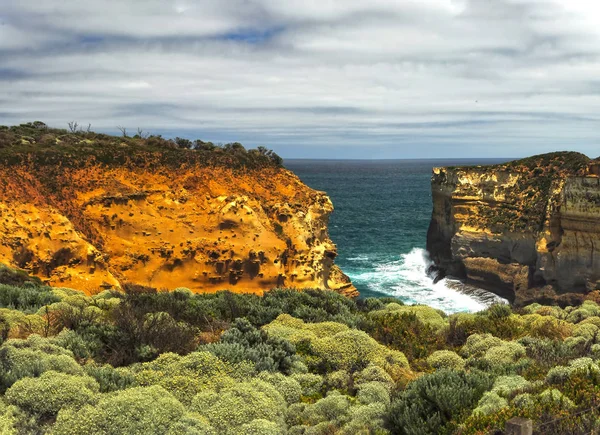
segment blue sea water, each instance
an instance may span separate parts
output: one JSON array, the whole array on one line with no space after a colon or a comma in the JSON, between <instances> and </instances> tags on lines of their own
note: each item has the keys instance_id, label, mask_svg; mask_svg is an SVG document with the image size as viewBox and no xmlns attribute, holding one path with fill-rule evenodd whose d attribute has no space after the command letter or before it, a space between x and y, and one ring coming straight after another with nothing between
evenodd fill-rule
<instances>
[{"instance_id":1,"label":"blue sea water","mask_svg":"<svg viewBox=\"0 0 600 435\"><path fill-rule=\"evenodd\" d=\"M363 297L372 296L395 296L408 303L426 304L443 310L449 313L465 311L474 312L499 299L490 293L455 281L443 280L435 284L425 272L430 263L425 250L426 236L432 209L430 180L432 168L437 166L476 165L499 163L507 160L489 159L447 159L437 160L285 160L285 166L294 172L310 187L327 192L336 208L330 219L329 231L331 239L337 244L339 257L335 261L351 279Z\"/></svg>"}]
</instances>

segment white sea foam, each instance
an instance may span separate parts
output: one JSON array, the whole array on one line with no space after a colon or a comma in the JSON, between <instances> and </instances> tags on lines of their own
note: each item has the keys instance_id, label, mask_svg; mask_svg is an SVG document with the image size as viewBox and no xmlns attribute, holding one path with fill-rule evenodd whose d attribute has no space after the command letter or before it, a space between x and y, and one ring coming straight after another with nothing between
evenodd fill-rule
<instances>
[{"instance_id":1,"label":"white sea foam","mask_svg":"<svg viewBox=\"0 0 600 435\"><path fill-rule=\"evenodd\" d=\"M457 281L445 279L434 284L432 278L427 275L427 270L431 263L425 250L415 247L410 253L401 255L400 259L377 265L373 271L349 275L354 280L362 282L372 290L381 293L397 297L410 304L425 304L442 310L448 313L481 311L493 302L506 302L501 298L484 290L471 286L465 285Z\"/></svg>"}]
</instances>

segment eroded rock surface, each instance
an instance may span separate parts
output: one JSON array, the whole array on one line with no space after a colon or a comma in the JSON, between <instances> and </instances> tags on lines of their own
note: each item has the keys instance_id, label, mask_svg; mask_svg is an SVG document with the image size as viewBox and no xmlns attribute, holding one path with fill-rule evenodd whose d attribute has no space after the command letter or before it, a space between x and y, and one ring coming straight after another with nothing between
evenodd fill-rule
<instances>
[{"instance_id":1,"label":"eroded rock surface","mask_svg":"<svg viewBox=\"0 0 600 435\"><path fill-rule=\"evenodd\" d=\"M488 289L519 304L532 301L572 303L600 289L600 174L598 162L577 153L552 153L501 165L453 168L434 168L432 180L433 212L428 234L427 247L440 275L451 275Z\"/></svg>"}]
</instances>

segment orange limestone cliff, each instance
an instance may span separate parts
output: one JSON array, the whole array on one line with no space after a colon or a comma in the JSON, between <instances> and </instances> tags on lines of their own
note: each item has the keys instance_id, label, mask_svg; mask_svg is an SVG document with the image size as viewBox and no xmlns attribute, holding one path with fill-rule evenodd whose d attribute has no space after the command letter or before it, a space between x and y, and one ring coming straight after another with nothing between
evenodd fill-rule
<instances>
[{"instance_id":1,"label":"orange limestone cliff","mask_svg":"<svg viewBox=\"0 0 600 435\"><path fill-rule=\"evenodd\" d=\"M349 280L334 263L336 247L329 238L327 226L333 207L328 195L308 188L291 172L272 162L264 150L245 151L241 146L198 150L180 149L173 143L159 138L144 140L81 133L77 135L52 130L50 134L21 138L18 144L0 150L0 263L27 270L52 285L76 288L90 294L131 283L163 289L186 287L195 292L214 292L220 290L257 293L276 287L333 289L350 297L358 293Z\"/></svg>"}]
</instances>

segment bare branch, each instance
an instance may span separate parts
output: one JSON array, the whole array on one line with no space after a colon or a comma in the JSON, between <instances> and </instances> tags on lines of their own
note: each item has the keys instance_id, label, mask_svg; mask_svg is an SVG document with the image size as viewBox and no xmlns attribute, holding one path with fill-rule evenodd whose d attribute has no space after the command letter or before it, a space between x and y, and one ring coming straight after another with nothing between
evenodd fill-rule
<instances>
[{"instance_id":1,"label":"bare branch","mask_svg":"<svg viewBox=\"0 0 600 435\"><path fill-rule=\"evenodd\" d=\"M125 127L119 126L117 126L118 130L122 132L123 137L128 137L127 135L127 131Z\"/></svg>"},{"instance_id":2,"label":"bare branch","mask_svg":"<svg viewBox=\"0 0 600 435\"><path fill-rule=\"evenodd\" d=\"M79 125L76 121L70 121L72 122L68 122L68 126L71 133L76 133Z\"/></svg>"}]
</instances>

